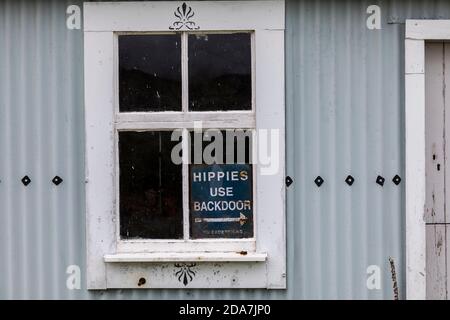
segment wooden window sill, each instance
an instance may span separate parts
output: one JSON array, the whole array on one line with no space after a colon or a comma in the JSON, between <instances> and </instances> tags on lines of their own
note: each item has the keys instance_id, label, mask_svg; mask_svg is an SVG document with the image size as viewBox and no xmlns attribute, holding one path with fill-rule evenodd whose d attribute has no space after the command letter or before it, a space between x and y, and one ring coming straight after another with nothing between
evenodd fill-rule
<instances>
[{"instance_id":1,"label":"wooden window sill","mask_svg":"<svg viewBox=\"0 0 450 320\"><path fill-rule=\"evenodd\" d=\"M155 262L263 262L267 260L267 253L245 253L225 252L203 253L194 252L184 253L125 253L109 254L104 256L104 261L108 263L132 263Z\"/></svg>"}]
</instances>

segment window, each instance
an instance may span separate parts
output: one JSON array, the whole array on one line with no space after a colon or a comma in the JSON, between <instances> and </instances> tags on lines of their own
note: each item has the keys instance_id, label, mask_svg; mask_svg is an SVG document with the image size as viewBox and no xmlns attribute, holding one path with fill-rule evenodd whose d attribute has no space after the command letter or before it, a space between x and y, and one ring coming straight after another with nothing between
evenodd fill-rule
<instances>
[{"instance_id":1,"label":"window","mask_svg":"<svg viewBox=\"0 0 450 320\"><path fill-rule=\"evenodd\" d=\"M254 287L285 288L284 142L284 1L260 1L210 2L192 2L85 3L85 76L87 203L88 289L124 288L250 288Z\"/></svg>"},{"instance_id":2,"label":"window","mask_svg":"<svg viewBox=\"0 0 450 320\"><path fill-rule=\"evenodd\" d=\"M252 239L254 234L253 225L253 168L249 158L254 121L253 100L253 32L243 32L211 33L183 31L163 34L149 33L115 35L118 46L118 110L116 114L116 126L119 161L117 176L119 180L118 187L120 241L132 239L182 239L186 240L207 238ZM187 165L183 166L171 156L180 141L180 153L189 153ZM228 127L231 119L235 128L224 130L215 126ZM195 123L200 124L203 130L191 130ZM220 121L224 111L227 117L226 121ZM134 116L139 122L128 120L130 115ZM207 121L213 117L217 120L209 125ZM229 251L242 249L231 245ZM187 143L183 144L183 137L187 138ZM180 138L174 142L173 136ZM245 114L247 121L241 119ZM186 249L193 250L186 244ZM217 153L223 154L223 159Z\"/></svg>"}]
</instances>

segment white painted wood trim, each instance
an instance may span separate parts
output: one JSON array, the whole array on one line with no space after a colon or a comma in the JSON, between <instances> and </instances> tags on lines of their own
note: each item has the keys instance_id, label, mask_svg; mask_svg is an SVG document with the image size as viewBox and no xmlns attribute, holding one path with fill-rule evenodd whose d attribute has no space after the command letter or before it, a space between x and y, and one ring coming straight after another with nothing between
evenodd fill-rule
<instances>
[{"instance_id":1,"label":"white painted wood trim","mask_svg":"<svg viewBox=\"0 0 450 320\"><path fill-rule=\"evenodd\" d=\"M425 62L425 58L424 53L425 55L424 40L415 40L407 39L405 42L405 74L424 74L425 67L424 66Z\"/></svg>"},{"instance_id":2,"label":"white painted wood trim","mask_svg":"<svg viewBox=\"0 0 450 320\"><path fill-rule=\"evenodd\" d=\"M183 128L194 129L195 121L200 121L203 129L235 128L248 129L256 128L255 112L167 112L131 112L127 113L116 114L116 128L120 130L135 129L154 129L177 128Z\"/></svg>"},{"instance_id":3,"label":"white painted wood trim","mask_svg":"<svg viewBox=\"0 0 450 320\"><path fill-rule=\"evenodd\" d=\"M114 263L129 262L133 263L144 262L263 262L267 260L267 253L248 253L244 254L238 253L221 252L207 253L178 253L123 253L108 255L104 255L104 262Z\"/></svg>"},{"instance_id":4,"label":"white painted wood trim","mask_svg":"<svg viewBox=\"0 0 450 320\"><path fill-rule=\"evenodd\" d=\"M174 13L177 8L182 5L183 1L164 1L150 2L84 2L84 32L139 31L170 31L169 28L176 19ZM276 30L284 30L285 23L284 1L259 0L261 1L249 0L251 1L185 1L194 11L195 16L191 19L201 31L227 30L231 31L263 29Z\"/></svg>"},{"instance_id":5,"label":"white painted wood trim","mask_svg":"<svg viewBox=\"0 0 450 320\"><path fill-rule=\"evenodd\" d=\"M406 179L405 177L406 191L406 275L407 299L425 299L426 288L425 265L425 225L424 218L425 196L425 102L424 88L425 84L424 74L407 74L405 78L405 136Z\"/></svg>"},{"instance_id":6,"label":"white painted wood trim","mask_svg":"<svg viewBox=\"0 0 450 320\"><path fill-rule=\"evenodd\" d=\"M407 19L405 23L406 25L406 39L429 40L446 40L450 39L450 20L423 20Z\"/></svg>"},{"instance_id":7,"label":"white painted wood trim","mask_svg":"<svg viewBox=\"0 0 450 320\"><path fill-rule=\"evenodd\" d=\"M192 122L196 121L211 122L216 122L220 125L225 125L230 122L238 123L239 122L244 122L251 127L255 127L255 113L250 111L208 112L172 112L134 112L120 113L116 114L116 122L164 122Z\"/></svg>"},{"instance_id":8,"label":"white painted wood trim","mask_svg":"<svg viewBox=\"0 0 450 320\"><path fill-rule=\"evenodd\" d=\"M425 40L450 40L450 20L406 20L405 61L405 139L406 177L406 271L407 299L426 299L426 234L424 217L426 176L425 163L425 46Z\"/></svg>"},{"instance_id":9,"label":"white painted wood trim","mask_svg":"<svg viewBox=\"0 0 450 320\"><path fill-rule=\"evenodd\" d=\"M127 241L122 240L117 242L117 252L120 253L164 252L211 252L215 251L228 252L239 252L243 251L252 252L256 252L256 243L255 239L202 239L200 240L125 240Z\"/></svg>"},{"instance_id":10,"label":"white painted wood trim","mask_svg":"<svg viewBox=\"0 0 450 320\"><path fill-rule=\"evenodd\" d=\"M447 225L443 224L426 224L426 243L427 257L426 261L427 265L427 282L428 280L426 298L429 300L447 300L447 245L446 233Z\"/></svg>"},{"instance_id":11,"label":"white painted wood trim","mask_svg":"<svg viewBox=\"0 0 450 320\"><path fill-rule=\"evenodd\" d=\"M107 268L108 288L139 289L156 289L160 288L165 289L171 288L178 289L192 289L196 288L205 289L216 289L220 288L227 289L266 288L266 263L257 261L245 262L240 261L238 262L210 262L168 263L163 262L141 263L106 263ZM186 264L196 274L185 286L182 282L182 277L176 276ZM139 285L139 280L145 278L147 282L143 285ZM225 275L221 278L217 280L217 275Z\"/></svg>"},{"instance_id":12,"label":"white painted wood trim","mask_svg":"<svg viewBox=\"0 0 450 320\"><path fill-rule=\"evenodd\" d=\"M267 252L270 258L267 262L267 287L272 288L286 289L286 248L285 183L285 85L284 62L284 31L280 30L274 31L263 30L255 33L256 67L257 72L256 83L256 127L258 134L258 148L261 148L260 142L262 130L274 130L267 133L278 132L278 158L271 161L277 161L279 167L265 168L260 162L256 167L257 171L256 178L255 220L257 247L258 251ZM271 148L275 147L271 143Z\"/></svg>"},{"instance_id":13,"label":"white painted wood trim","mask_svg":"<svg viewBox=\"0 0 450 320\"><path fill-rule=\"evenodd\" d=\"M87 228L86 232L87 252L87 289L106 289L106 271L102 257L105 252L113 252L115 245L115 225L113 221L115 204L114 187L114 123L113 101L111 98L114 94L113 85L113 53L111 49L113 45L113 33L89 33L84 36L85 86L85 98L86 162L86 214Z\"/></svg>"}]
</instances>

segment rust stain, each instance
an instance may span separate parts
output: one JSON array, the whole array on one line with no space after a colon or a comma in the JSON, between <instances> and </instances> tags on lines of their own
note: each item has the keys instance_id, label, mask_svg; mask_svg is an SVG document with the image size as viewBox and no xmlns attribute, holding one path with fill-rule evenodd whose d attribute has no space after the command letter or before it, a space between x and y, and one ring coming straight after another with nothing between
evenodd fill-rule
<instances>
[{"instance_id":1,"label":"rust stain","mask_svg":"<svg viewBox=\"0 0 450 320\"><path fill-rule=\"evenodd\" d=\"M391 277L393 284L393 288L394 300L399 300L399 295L397 279L395 267L395 263L392 257L389 257L389 261L391 269Z\"/></svg>"},{"instance_id":2,"label":"rust stain","mask_svg":"<svg viewBox=\"0 0 450 320\"><path fill-rule=\"evenodd\" d=\"M140 278L138 282L138 286L141 286L145 284L146 283L146 279L142 277L143 278Z\"/></svg>"},{"instance_id":3,"label":"rust stain","mask_svg":"<svg viewBox=\"0 0 450 320\"><path fill-rule=\"evenodd\" d=\"M241 255L245 255L243 256L247 255L247 251L242 251L238 253Z\"/></svg>"}]
</instances>

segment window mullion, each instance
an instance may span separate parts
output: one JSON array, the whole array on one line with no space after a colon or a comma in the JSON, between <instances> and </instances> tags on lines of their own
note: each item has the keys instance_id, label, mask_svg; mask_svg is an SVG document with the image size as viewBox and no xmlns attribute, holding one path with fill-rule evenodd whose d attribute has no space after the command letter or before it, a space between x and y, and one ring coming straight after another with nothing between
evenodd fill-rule
<instances>
[{"instance_id":1,"label":"window mullion","mask_svg":"<svg viewBox=\"0 0 450 320\"><path fill-rule=\"evenodd\" d=\"M184 128L182 134L182 174L183 196L183 240L189 240L189 232L190 228L189 221L189 166L188 162L189 156L189 133L188 129Z\"/></svg>"},{"instance_id":2,"label":"window mullion","mask_svg":"<svg viewBox=\"0 0 450 320\"><path fill-rule=\"evenodd\" d=\"M181 60L182 66L182 111L184 112L188 112L188 105L189 101L188 94L188 34L187 32L183 32L181 36L181 49L182 51L181 56L182 62Z\"/></svg>"},{"instance_id":3,"label":"window mullion","mask_svg":"<svg viewBox=\"0 0 450 320\"><path fill-rule=\"evenodd\" d=\"M188 139L189 133L187 129L183 127L182 150L183 162L182 167L182 171L183 177L182 181L183 189L183 236L184 240L189 240L189 169L188 164L189 150L189 146ZM188 35L186 31L181 34L181 45L182 82L182 105L183 119L188 111L188 105L189 101L188 94Z\"/></svg>"}]
</instances>

